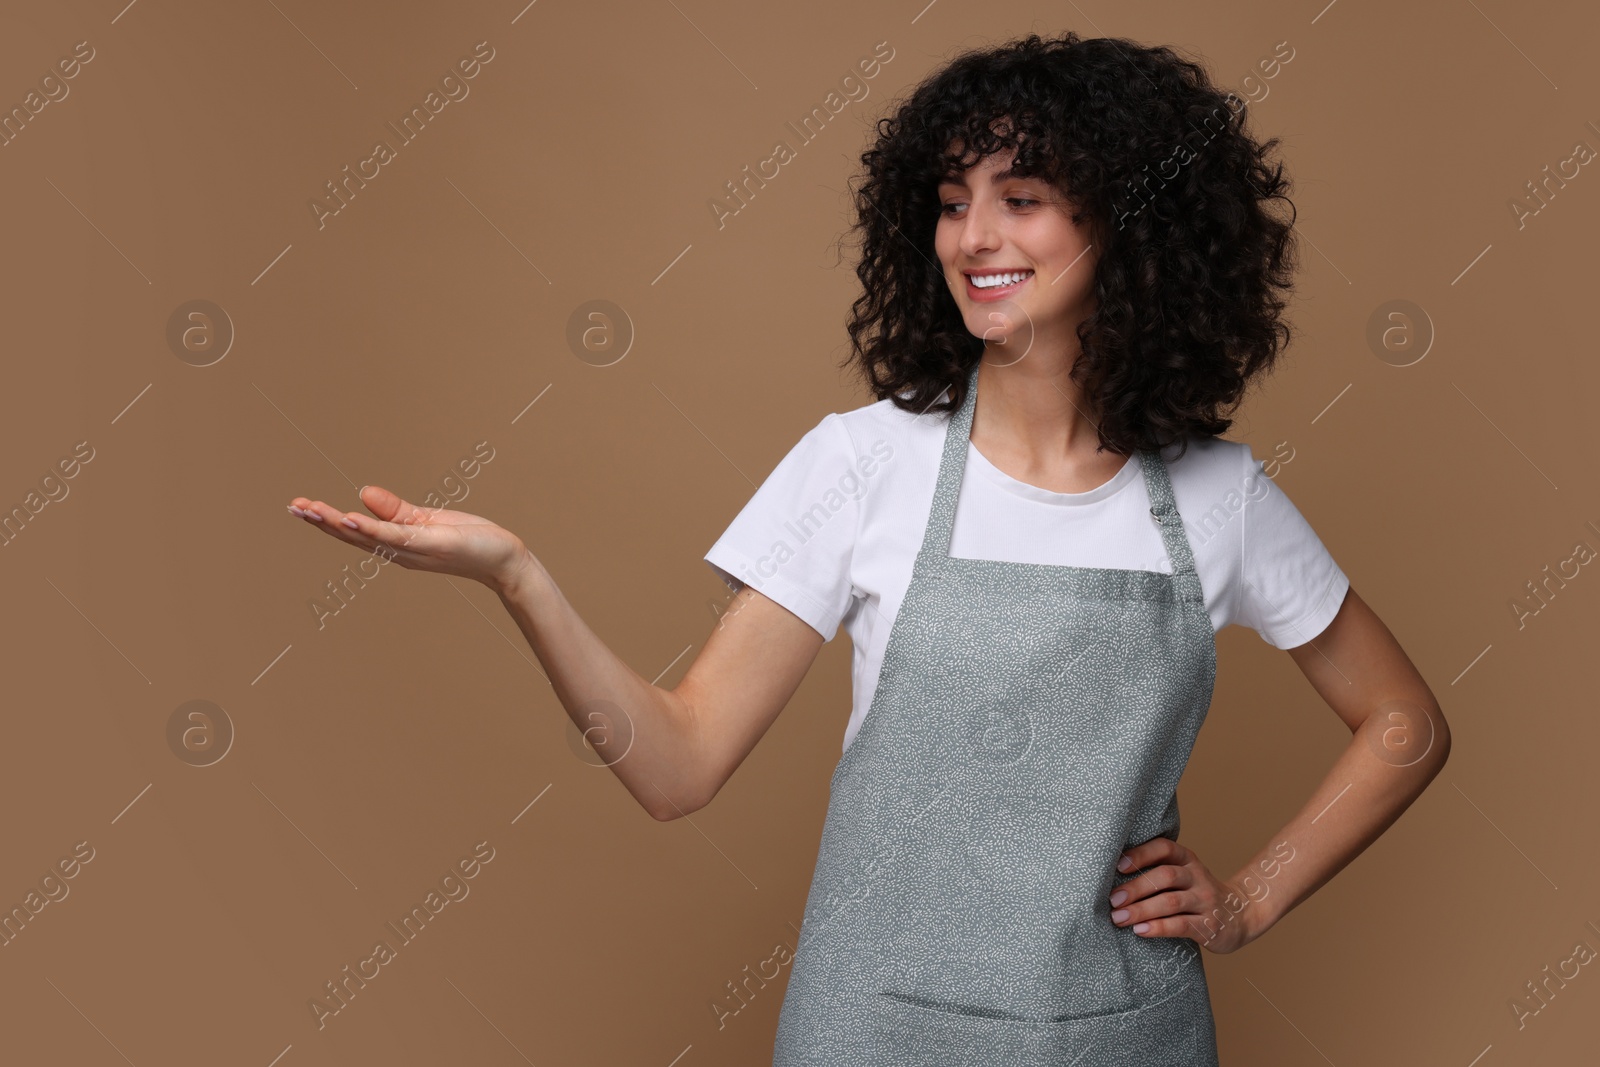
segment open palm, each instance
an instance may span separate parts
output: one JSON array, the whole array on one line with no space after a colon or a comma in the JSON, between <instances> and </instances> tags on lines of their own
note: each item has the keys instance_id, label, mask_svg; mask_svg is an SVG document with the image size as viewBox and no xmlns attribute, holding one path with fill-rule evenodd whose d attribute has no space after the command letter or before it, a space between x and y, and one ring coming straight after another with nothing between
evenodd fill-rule
<instances>
[{"instance_id":1,"label":"open palm","mask_svg":"<svg viewBox=\"0 0 1600 1067\"><path fill-rule=\"evenodd\" d=\"M380 486L368 485L358 495L373 517L356 512L345 513L324 502L297 496L288 509L339 540L385 556L410 569L453 574L497 587L523 563L527 551L521 539L488 519L464 512L413 505Z\"/></svg>"}]
</instances>

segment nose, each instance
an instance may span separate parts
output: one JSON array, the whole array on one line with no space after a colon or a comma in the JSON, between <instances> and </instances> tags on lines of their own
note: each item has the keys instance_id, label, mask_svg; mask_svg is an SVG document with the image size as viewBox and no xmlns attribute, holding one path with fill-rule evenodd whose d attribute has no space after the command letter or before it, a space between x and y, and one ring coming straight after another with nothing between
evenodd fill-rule
<instances>
[{"instance_id":1,"label":"nose","mask_svg":"<svg viewBox=\"0 0 1600 1067\"><path fill-rule=\"evenodd\" d=\"M999 243L997 217L992 208L975 197L962 214L962 225L959 243L960 250L969 261L997 249Z\"/></svg>"}]
</instances>

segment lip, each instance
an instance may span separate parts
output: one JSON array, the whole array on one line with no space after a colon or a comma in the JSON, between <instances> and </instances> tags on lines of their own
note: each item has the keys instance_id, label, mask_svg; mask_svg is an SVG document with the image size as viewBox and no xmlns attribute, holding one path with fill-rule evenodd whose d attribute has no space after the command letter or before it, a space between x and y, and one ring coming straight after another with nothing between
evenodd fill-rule
<instances>
[{"instance_id":1,"label":"lip","mask_svg":"<svg viewBox=\"0 0 1600 1067\"><path fill-rule=\"evenodd\" d=\"M962 272L965 279L968 299L978 302L993 302L1013 294L1033 280L1036 276L1033 272L1020 281L1005 286L980 289L973 284L971 277L967 272ZM1008 270L984 270L976 273L980 276L998 274L1013 273Z\"/></svg>"}]
</instances>

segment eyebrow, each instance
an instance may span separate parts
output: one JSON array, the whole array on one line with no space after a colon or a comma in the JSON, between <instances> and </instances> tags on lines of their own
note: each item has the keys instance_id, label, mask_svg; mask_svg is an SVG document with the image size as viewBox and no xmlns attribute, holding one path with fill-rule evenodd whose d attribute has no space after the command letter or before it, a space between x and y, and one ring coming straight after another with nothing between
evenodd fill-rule
<instances>
[{"instance_id":1,"label":"eyebrow","mask_svg":"<svg viewBox=\"0 0 1600 1067\"><path fill-rule=\"evenodd\" d=\"M1013 166L1009 166L993 174L992 182L998 183L1019 177L1029 181L1034 176L1018 175ZM968 187L965 178L965 172L952 171L943 177L940 184L953 184Z\"/></svg>"}]
</instances>

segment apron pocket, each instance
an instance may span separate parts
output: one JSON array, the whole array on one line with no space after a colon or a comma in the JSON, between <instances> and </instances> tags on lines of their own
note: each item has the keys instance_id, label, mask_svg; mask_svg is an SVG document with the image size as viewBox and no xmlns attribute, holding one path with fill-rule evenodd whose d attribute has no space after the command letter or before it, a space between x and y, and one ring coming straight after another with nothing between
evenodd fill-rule
<instances>
[{"instance_id":1,"label":"apron pocket","mask_svg":"<svg viewBox=\"0 0 1600 1067\"><path fill-rule=\"evenodd\" d=\"M888 991L867 997L874 1057L867 1062L885 1067L971 1067L991 1064L1012 1067L1097 1067L1102 1064L1125 1064L1129 1053L1158 1054L1182 1043L1195 1029L1194 1006L1180 997L1206 994L1187 984L1155 1001L1130 1010L1050 1021L1036 1021L980 1015L921 1004ZM1199 1005L1209 1020L1209 1003Z\"/></svg>"}]
</instances>

